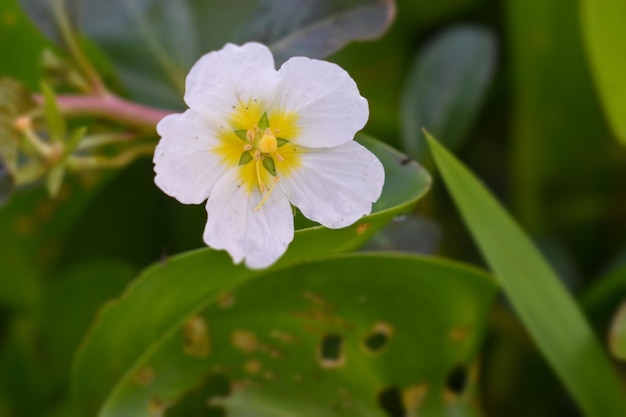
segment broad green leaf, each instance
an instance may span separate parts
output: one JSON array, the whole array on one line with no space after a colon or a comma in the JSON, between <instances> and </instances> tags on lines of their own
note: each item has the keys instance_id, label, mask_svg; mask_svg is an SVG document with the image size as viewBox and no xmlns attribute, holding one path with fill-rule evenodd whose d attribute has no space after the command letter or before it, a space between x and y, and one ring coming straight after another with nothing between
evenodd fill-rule
<instances>
[{"instance_id":1,"label":"broad green leaf","mask_svg":"<svg viewBox=\"0 0 626 417\"><path fill-rule=\"evenodd\" d=\"M415 158L423 159L428 151L425 138L421 129L426 128L438 137L445 138L447 148L456 149L463 140L477 115L484 97L493 77L496 60L496 42L492 33L480 27L458 26L447 30L432 40L418 55L411 69L403 93L401 107L402 125L404 149Z\"/></svg>"},{"instance_id":2,"label":"broad green leaf","mask_svg":"<svg viewBox=\"0 0 626 417\"><path fill-rule=\"evenodd\" d=\"M350 42L357 40L374 40L383 35L391 24L395 16L395 0L355 0L302 2L286 1L260 0L258 10L247 29L246 38L268 44L274 53L277 65L281 64L293 56L307 56L313 58L324 58L339 50Z\"/></svg>"},{"instance_id":3,"label":"broad green leaf","mask_svg":"<svg viewBox=\"0 0 626 417\"><path fill-rule=\"evenodd\" d=\"M623 302L617 312L610 329L609 340L609 346L613 355L617 358L622 360L626 360L626 302Z\"/></svg>"},{"instance_id":4,"label":"broad green leaf","mask_svg":"<svg viewBox=\"0 0 626 417\"><path fill-rule=\"evenodd\" d=\"M626 401L614 371L596 339L592 330L572 298L526 235L477 178L433 138L427 135L435 161L448 188L468 227L508 298L539 348L585 414L590 417L623 416L626 412Z\"/></svg>"},{"instance_id":5,"label":"broad green leaf","mask_svg":"<svg viewBox=\"0 0 626 417\"><path fill-rule=\"evenodd\" d=\"M582 0L580 4L580 10L583 34L587 50L587 56L594 74L595 82L600 95L605 112L616 136L622 143L626 144L626 94L626 80L624 76L626 72L626 28L624 24L624 19L626 15L626 3L622 0Z\"/></svg>"},{"instance_id":6,"label":"broad green leaf","mask_svg":"<svg viewBox=\"0 0 626 417\"><path fill-rule=\"evenodd\" d=\"M408 413L437 416L445 412L470 413L470 391L463 380L458 387L452 375L461 371L471 386L473 357L482 335L485 315L496 289L492 281L479 271L458 264L431 259L396 255L355 254L290 265L267 271L250 271L234 266L223 253L202 251L180 256L146 270L125 295L103 311L77 358L74 386L84 415L121 416L143 416L170 407L181 395L217 371L230 379L234 391L225 399L212 399L212 404L222 404L231 416L326 416L333 410L341 416L388 416L397 404ZM124 372L118 375L115 368L126 362ZM127 363L129 352L142 353ZM176 319L167 317L174 311L178 312ZM101 395L110 396L103 405ZM146 307L153 313L144 316Z\"/></svg>"},{"instance_id":7,"label":"broad green leaf","mask_svg":"<svg viewBox=\"0 0 626 417\"><path fill-rule=\"evenodd\" d=\"M133 290L148 296L143 307L153 312L139 322L141 329L120 329L116 337L103 344L101 338L109 339L107 323L118 323L122 316L129 314L127 308L136 309L138 304L117 304L122 307L104 310L98 325L91 333L76 361L76 372L75 387L77 398L81 399L83 411L90 415L106 405L112 394L120 388L137 362L184 322L187 317L219 294L253 277L268 273L268 271L250 271L241 266L233 267L232 262L225 253L203 249L191 254L168 259L161 265L156 265L145 273L149 275L155 270L161 281L159 289L151 284L146 286L137 284ZM405 214L413 208L417 201L429 189L430 177L421 167L382 143L363 135L358 140L377 155L383 164L386 174L386 184L381 197L374 205L372 214L363 218L355 224L343 229L331 230L319 226L297 231L295 238L285 256L276 264L275 269L280 269L311 260L321 256L353 249L361 245L377 230L394 217ZM119 357L97 378L89 377L93 364L101 361L104 347L108 351L118 349L107 343L124 343L132 338L135 342L129 345L119 345ZM203 271L208 264L212 278L197 281L196 277L187 271ZM159 300L165 301L164 305L155 306ZM173 276L177 287L171 286ZM163 276L160 271L167 271Z\"/></svg>"}]
</instances>

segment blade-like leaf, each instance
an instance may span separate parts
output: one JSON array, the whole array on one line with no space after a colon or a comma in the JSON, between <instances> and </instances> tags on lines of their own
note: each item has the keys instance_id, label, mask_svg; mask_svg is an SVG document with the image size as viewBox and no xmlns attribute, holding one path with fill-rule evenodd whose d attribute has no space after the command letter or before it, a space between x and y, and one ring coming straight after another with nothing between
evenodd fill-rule
<instances>
[{"instance_id":1,"label":"blade-like leaf","mask_svg":"<svg viewBox=\"0 0 626 417\"><path fill-rule=\"evenodd\" d=\"M492 281L478 271L458 264L410 256L355 254L288 266L277 270L255 272L233 267L227 257L215 252L196 252L149 269L121 299L106 309L87 340L77 361L75 386L79 399L90 399L93 372L109 376L108 368L138 344L147 343L143 356L129 368L100 416L132 415L149 417L151 411L166 409L181 399L179 394L194 387L217 369L239 387L222 402L231 417L293 415L308 417L328 415L333 410L341 416L385 417L390 408L383 397L396 395L400 407L408 414L443 415L444 411L467 412L470 396L468 386L450 387L449 375L460 368L471 385L471 362L481 336L486 313L496 289ZM166 311L177 310L180 315L170 326L176 327L160 337L144 330L165 319ZM197 291L213 288L199 303L186 304L189 300L187 282ZM147 304L160 313L157 320L149 319L142 314ZM85 415L98 415L91 407Z\"/></svg>"},{"instance_id":2,"label":"blade-like leaf","mask_svg":"<svg viewBox=\"0 0 626 417\"><path fill-rule=\"evenodd\" d=\"M624 21L626 14L626 3L622 0L584 0L580 2L583 34L587 50L588 60L593 71L596 85L603 103L605 112L616 137L624 144L626 144L626 85L626 41L626 28Z\"/></svg>"},{"instance_id":3,"label":"blade-like leaf","mask_svg":"<svg viewBox=\"0 0 626 417\"><path fill-rule=\"evenodd\" d=\"M427 134L432 153L443 178L469 229L520 318L555 371L585 414L590 417L618 417L626 414L626 401L613 369L585 318L572 298L529 239L515 222L471 172L433 138Z\"/></svg>"},{"instance_id":4,"label":"blade-like leaf","mask_svg":"<svg viewBox=\"0 0 626 417\"><path fill-rule=\"evenodd\" d=\"M421 129L426 128L438 137L445 138L445 145L450 149L455 149L462 142L477 114L486 92L493 77L496 58L496 42L492 33L482 28L469 26L459 26L445 31L434 39L419 53L411 70L402 97L401 109L404 149L415 158L423 158L428 149Z\"/></svg>"}]
</instances>

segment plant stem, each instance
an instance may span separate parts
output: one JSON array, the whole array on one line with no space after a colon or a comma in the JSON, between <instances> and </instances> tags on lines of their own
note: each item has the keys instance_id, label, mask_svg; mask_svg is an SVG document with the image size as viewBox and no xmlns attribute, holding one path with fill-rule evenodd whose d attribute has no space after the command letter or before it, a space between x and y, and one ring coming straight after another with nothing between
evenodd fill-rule
<instances>
[{"instance_id":1,"label":"plant stem","mask_svg":"<svg viewBox=\"0 0 626 417\"><path fill-rule=\"evenodd\" d=\"M121 132L119 133L104 133L86 136L83 139L78 147L78 150L85 150L113 144L128 143L138 138L138 135L133 133L127 132Z\"/></svg>"},{"instance_id":2,"label":"plant stem","mask_svg":"<svg viewBox=\"0 0 626 417\"><path fill-rule=\"evenodd\" d=\"M109 94L98 73L94 68L84 53L80 45L75 32L72 28L66 13L65 4L65 0L55 0L52 4L55 19L62 37L69 51L77 65L89 81L94 93L98 95L105 96Z\"/></svg>"},{"instance_id":3,"label":"plant stem","mask_svg":"<svg viewBox=\"0 0 626 417\"><path fill-rule=\"evenodd\" d=\"M67 167L73 170L96 169L101 169L120 168L125 166L132 162L137 158L144 155L150 155L154 153L155 144L141 144L127 150L111 158L103 157L83 157L73 156L68 158Z\"/></svg>"},{"instance_id":4,"label":"plant stem","mask_svg":"<svg viewBox=\"0 0 626 417\"><path fill-rule=\"evenodd\" d=\"M77 115L96 116L115 121L127 125L147 130L154 131L156 125L163 117L175 111L153 108L129 101L113 95L100 96L92 95L87 96L75 95L58 95L57 100L61 112L67 115ZM35 101L41 104L44 100L39 96L34 96Z\"/></svg>"}]
</instances>

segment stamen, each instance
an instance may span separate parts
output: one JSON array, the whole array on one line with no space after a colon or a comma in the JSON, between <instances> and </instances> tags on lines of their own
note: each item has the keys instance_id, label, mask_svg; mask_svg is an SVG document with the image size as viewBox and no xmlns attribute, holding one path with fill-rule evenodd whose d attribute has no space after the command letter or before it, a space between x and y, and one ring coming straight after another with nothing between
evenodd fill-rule
<instances>
[{"instance_id":1,"label":"stamen","mask_svg":"<svg viewBox=\"0 0 626 417\"><path fill-rule=\"evenodd\" d=\"M253 145L251 144L247 144L243 146L244 151L249 151L253 149Z\"/></svg>"},{"instance_id":2,"label":"stamen","mask_svg":"<svg viewBox=\"0 0 626 417\"><path fill-rule=\"evenodd\" d=\"M252 210L256 212L265 204L272 192L276 186L276 184L280 181L280 177L275 177L274 176L272 185L269 190L264 196L260 203Z\"/></svg>"},{"instance_id":3,"label":"stamen","mask_svg":"<svg viewBox=\"0 0 626 417\"><path fill-rule=\"evenodd\" d=\"M277 152L276 153L276 158L279 162L283 162L284 161L284 157Z\"/></svg>"},{"instance_id":4,"label":"stamen","mask_svg":"<svg viewBox=\"0 0 626 417\"><path fill-rule=\"evenodd\" d=\"M254 140L255 136L255 132L252 130L247 130L246 135L248 141L252 142Z\"/></svg>"},{"instance_id":5,"label":"stamen","mask_svg":"<svg viewBox=\"0 0 626 417\"><path fill-rule=\"evenodd\" d=\"M265 187L262 181L261 177L261 173L260 169L262 162L261 160L259 151L256 151L254 157L256 161L256 173L260 191L262 194L265 190Z\"/></svg>"}]
</instances>

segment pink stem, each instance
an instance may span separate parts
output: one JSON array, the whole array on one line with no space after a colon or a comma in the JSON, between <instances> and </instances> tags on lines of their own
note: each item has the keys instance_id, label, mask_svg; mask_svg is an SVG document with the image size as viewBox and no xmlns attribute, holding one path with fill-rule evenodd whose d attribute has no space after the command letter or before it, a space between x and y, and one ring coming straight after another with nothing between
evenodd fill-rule
<instances>
[{"instance_id":1,"label":"pink stem","mask_svg":"<svg viewBox=\"0 0 626 417\"><path fill-rule=\"evenodd\" d=\"M56 97L61 112L68 115L87 115L96 116L120 122L129 125L146 129L154 130L156 125L162 118L176 111L149 107L123 99L114 95L96 96L70 95L59 95ZM37 103L42 104L44 99L37 94L34 98Z\"/></svg>"}]
</instances>

